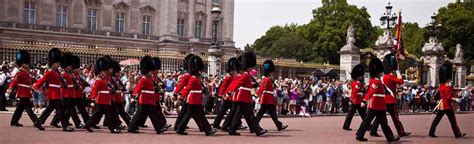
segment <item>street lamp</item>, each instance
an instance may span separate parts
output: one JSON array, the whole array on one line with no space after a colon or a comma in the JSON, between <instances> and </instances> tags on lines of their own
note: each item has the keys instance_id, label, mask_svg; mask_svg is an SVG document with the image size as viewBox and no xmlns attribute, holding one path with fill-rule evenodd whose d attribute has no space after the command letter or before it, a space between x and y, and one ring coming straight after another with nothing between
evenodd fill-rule
<instances>
[{"instance_id":1,"label":"street lamp","mask_svg":"<svg viewBox=\"0 0 474 144\"><path fill-rule=\"evenodd\" d=\"M429 37L436 39L437 39L437 37L441 30L442 24L438 24L436 21L437 16L434 12L433 15L431 17L431 21L426 27L428 30Z\"/></svg>"},{"instance_id":2,"label":"street lamp","mask_svg":"<svg viewBox=\"0 0 474 144\"><path fill-rule=\"evenodd\" d=\"M212 37L212 41L211 48L219 48L218 37L218 25L220 21L220 16L222 11L221 11L220 7L216 6L215 6L211 9L211 13L213 18L213 26L214 28Z\"/></svg>"},{"instance_id":3,"label":"street lamp","mask_svg":"<svg viewBox=\"0 0 474 144\"><path fill-rule=\"evenodd\" d=\"M390 5L390 1L387 6L384 8L386 8L386 12L382 15L380 19L381 23L382 26L386 24L387 26L387 31L390 32L389 29L390 31L390 26L395 25L395 22L397 19L398 18L395 13L393 15L392 12L392 8L394 8Z\"/></svg>"}]
</instances>

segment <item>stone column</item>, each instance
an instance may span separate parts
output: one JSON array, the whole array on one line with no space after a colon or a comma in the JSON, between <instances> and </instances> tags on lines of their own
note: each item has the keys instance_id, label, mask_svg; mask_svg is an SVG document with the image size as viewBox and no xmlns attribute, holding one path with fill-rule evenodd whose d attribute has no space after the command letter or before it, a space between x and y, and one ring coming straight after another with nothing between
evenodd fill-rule
<instances>
[{"instance_id":1,"label":"stone column","mask_svg":"<svg viewBox=\"0 0 474 144\"><path fill-rule=\"evenodd\" d=\"M212 45L211 48L208 49L208 74L211 75L220 75L221 73L221 57L223 54L223 53L222 49L216 48L212 48Z\"/></svg>"},{"instance_id":2,"label":"stone column","mask_svg":"<svg viewBox=\"0 0 474 144\"><path fill-rule=\"evenodd\" d=\"M341 54L340 59L340 81L349 80L351 79L350 73L352 69L355 65L360 64L360 52L359 48L354 45L354 44L356 40L354 33L354 29L352 25L350 25L347 31L346 40L346 45L341 48L340 53Z\"/></svg>"}]
</instances>

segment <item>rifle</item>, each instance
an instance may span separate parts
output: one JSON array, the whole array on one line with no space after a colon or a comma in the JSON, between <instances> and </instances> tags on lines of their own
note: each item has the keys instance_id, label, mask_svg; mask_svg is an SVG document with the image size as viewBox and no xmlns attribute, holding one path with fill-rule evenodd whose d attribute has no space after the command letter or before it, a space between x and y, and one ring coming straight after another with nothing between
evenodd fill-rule
<instances>
[{"instance_id":1,"label":"rifle","mask_svg":"<svg viewBox=\"0 0 474 144\"><path fill-rule=\"evenodd\" d=\"M55 69L53 68L57 73L61 82L62 82L62 86L63 88L67 88L67 82L66 81L62 76L58 69Z\"/></svg>"}]
</instances>

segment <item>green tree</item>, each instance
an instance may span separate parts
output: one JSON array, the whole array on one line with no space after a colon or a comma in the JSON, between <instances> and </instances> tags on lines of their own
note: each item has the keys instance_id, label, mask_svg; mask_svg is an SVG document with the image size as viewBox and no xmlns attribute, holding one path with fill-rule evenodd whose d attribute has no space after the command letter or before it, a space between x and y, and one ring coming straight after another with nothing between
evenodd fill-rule
<instances>
[{"instance_id":1,"label":"green tree","mask_svg":"<svg viewBox=\"0 0 474 144\"><path fill-rule=\"evenodd\" d=\"M417 23L413 23L407 22L409 23L403 23L403 29L402 33L404 44L405 50L409 52L411 54L413 54L419 57L420 55L421 57L421 50L423 46L427 39L425 36L426 30L422 28L419 27ZM394 29L394 34L396 31L396 26Z\"/></svg>"},{"instance_id":2,"label":"green tree","mask_svg":"<svg viewBox=\"0 0 474 144\"><path fill-rule=\"evenodd\" d=\"M472 65L474 64L474 4L471 2L463 2L465 3L458 2L453 3L449 3L447 7L443 7L438 10L438 14L436 19L437 23L442 24L442 30L439 38L442 43L445 50L450 55L448 56L453 57L455 52L455 45L458 43L462 45L464 52L464 57L465 61Z\"/></svg>"}]
</instances>

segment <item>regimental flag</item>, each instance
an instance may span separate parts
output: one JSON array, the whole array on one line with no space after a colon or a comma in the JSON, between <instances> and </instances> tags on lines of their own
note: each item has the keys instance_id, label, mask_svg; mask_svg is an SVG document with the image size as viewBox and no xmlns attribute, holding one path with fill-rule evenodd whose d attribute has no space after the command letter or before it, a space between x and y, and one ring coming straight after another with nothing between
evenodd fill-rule
<instances>
[{"instance_id":1,"label":"regimental flag","mask_svg":"<svg viewBox=\"0 0 474 144\"><path fill-rule=\"evenodd\" d=\"M396 36L396 41L397 41L393 48L397 53L397 58L400 60L404 60L406 57L404 49L402 33L403 24L402 21L402 16L400 11L398 14L398 22Z\"/></svg>"}]
</instances>

